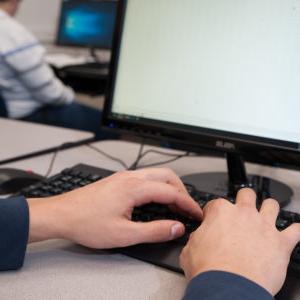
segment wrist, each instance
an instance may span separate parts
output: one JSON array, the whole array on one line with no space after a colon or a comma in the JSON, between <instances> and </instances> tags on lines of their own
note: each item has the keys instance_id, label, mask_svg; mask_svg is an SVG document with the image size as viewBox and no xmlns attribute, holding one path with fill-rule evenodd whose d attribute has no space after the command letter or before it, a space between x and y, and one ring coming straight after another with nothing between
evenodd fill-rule
<instances>
[{"instance_id":1,"label":"wrist","mask_svg":"<svg viewBox=\"0 0 300 300\"><path fill-rule=\"evenodd\" d=\"M57 197L51 197L49 198L43 198L29 199L27 200L29 208L29 237L28 241L29 243L42 241L52 239L66 238L66 234L65 225L66 222L65 217L66 214L62 208L62 203L63 199L57 199Z\"/></svg>"}]
</instances>

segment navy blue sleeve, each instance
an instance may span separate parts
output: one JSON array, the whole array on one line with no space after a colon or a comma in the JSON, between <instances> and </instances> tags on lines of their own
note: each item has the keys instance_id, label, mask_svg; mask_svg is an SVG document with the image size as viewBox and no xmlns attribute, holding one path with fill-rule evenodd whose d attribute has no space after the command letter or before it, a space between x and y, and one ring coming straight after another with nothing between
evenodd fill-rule
<instances>
[{"instance_id":1,"label":"navy blue sleeve","mask_svg":"<svg viewBox=\"0 0 300 300\"><path fill-rule=\"evenodd\" d=\"M241 299L246 300L272 300L274 299L266 290L255 283L241 276L234 274L226 272L220 271L210 271L201 274L194 278L189 284L185 293L184 300L239 300Z\"/></svg>"},{"instance_id":2,"label":"navy blue sleeve","mask_svg":"<svg viewBox=\"0 0 300 300\"><path fill-rule=\"evenodd\" d=\"M26 248L28 240L29 226L29 214L28 203L24 197L15 197L17 198L0 199L0 271L9 270L14 270L22 267L25 255Z\"/></svg>"}]
</instances>

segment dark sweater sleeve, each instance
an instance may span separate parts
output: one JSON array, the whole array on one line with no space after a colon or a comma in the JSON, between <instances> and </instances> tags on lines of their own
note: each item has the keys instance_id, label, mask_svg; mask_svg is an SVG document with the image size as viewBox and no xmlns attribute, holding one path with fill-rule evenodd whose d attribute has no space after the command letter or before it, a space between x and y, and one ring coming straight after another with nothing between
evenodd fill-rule
<instances>
[{"instance_id":1,"label":"dark sweater sleeve","mask_svg":"<svg viewBox=\"0 0 300 300\"><path fill-rule=\"evenodd\" d=\"M275 300L266 290L255 283L241 276L234 274L226 272L218 271L210 271L201 274L194 278L189 284L185 293L184 300L241 300L239 299L248 300Z\"/></svg>"},{"instance_id":2,"label":"dark sweater sleeve","mask_svg":"<svg viewBox=\"0 0 300 300\"><path fill-rule=\"evenodd\" d=\"M29 228L29 211L27 202L24 197L15 197L17 198L0 199L0 271L9 270L14 270L22 267L25 255L26 248L28 240Z\"/></svg>"}]
</instances>

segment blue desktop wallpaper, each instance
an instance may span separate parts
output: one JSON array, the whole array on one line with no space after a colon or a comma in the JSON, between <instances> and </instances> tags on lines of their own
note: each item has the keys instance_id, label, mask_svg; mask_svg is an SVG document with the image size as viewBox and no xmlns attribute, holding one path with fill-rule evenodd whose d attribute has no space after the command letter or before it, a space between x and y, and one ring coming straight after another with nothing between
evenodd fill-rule
<instances>
[{"instance_id":1,"label":"blue desktop wallpaper","mask_svg":"<svg viewBox=\"0 0 300 300\"><path fill-rule=\"evenodd\" d=\"M110 48L112 43L113 34L116 15L116 2L86 1L81 2L64 1L62 8L60 26L58 33L58 40L59 44L73 45L101 48Z\"/></svg>"}]
</instances>

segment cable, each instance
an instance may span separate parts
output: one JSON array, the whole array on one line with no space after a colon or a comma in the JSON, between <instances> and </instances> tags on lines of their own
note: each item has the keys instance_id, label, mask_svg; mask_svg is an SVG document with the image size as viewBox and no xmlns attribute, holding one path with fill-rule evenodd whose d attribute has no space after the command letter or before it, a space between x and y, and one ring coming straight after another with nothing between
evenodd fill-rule
<instances>
[{"instance_id":1,"label":"cable","mask_svg":"<svg viewBox=\"0 0 300 300\"><path fill-rule=\"evenodd\" d=\"M77 143L64 143L59 146L58 146L53 154L47 171L44 177L47 178L48 178L51 173L52 172L55 161L59 152L64 149L70 147ZM119 163L120 163L127 171L128 167L125 162L122 161L122 160L112 156L97 148L89 144L87 144L83 145L97 152L110 159Z\"/></svg>"},{"instance_id":2,"label":"cable","mask_svg":"<svg viewBox=\"0 0 300 300\"><path fill-rule=\"evenodd\" d=\"M182 154L177 154L169 153L152 149L150 149L146 151L143 153L142 152L144 146L143 142L140 146L139 152L137 158L134 163L130 166L129 170L134 170L138 168L138 165L142 158L143 158L149 154L150 153L154 153L167 156L176 157L176 158ZM189 155L189 152L183 155L185 156Z\"/></svg>"},{"instance_id":3,"label":"cable","mask_svg":"<svg viewBox=\"0 0 300 300\"><path fill-rule=\"evenodd\" d=\"M117 162L125 168L126 170L129 169L129 168L125 162L120 159L110 155L101 150L96 147L89 144L86 144L85 146L95 151L112 160Z\"/></svg>"},{"instance_id":4,"label":"cable","mask_svg":"<svg viewBox=\"0 0 300 300\"><path fill-rule=\"evenodd\" d=\"M157 150L151 149L150 149L146 151L141 155L141 159L150 153L160 154L161 155L173 157L177 157L182 155L186 156L190 156L190 152L185 152L185 154L178 154L165 152Z\"/></svg>"},{"instance_id":5,"label":"cable","mask_svg":"<svg viewBox=\"0 0 300 300\"><path fill-rule=\"evenodd\" d=\"M108 154L96 147L89 144L84 145L93 150L114 161L118 162L123 167L127 170L134 170L139 168L146 167L156 166L175 161L181 158L190 156L198 156L193 154L193 155L189 152L187 152L183 154L177 154L169 153L152 149L147 150L143 154L144 143L142 142L140 146L138 154L136 160L129 166L123 161L120 159L116 157L112 156ZM140 166L138 166L138 165L142 158L146 156L151 153L154 153L162 155L174 157L173 158L168 160L151 164Z\"/></svg>"},{"instance_id":6,"label":"cable","mask_svg":"<svg viewBox=\"0 0 300 300\"><path fill-rule=\"evenodd\" d=\"M180 159L185 157L189 157L193 155L191 155L187 152L186 154L178 155L171 159L155 163L145 165L137 166L137 168L141 168L152 167L162 165L168 163L173 162ZM173 156L175 155L171 155L169 156Z\"/></svg>"},{"instance_id":7,"label":"cable","mask_svg":"<svg viewBox=\"0 0 300 300\"><path fill-rule=\"evenodd\" d=\"M189 152L185 152L184 154L172 153L165 152L153 149L150 149L139 155L139 159L135 162L135 168L148 167L152 166L156 166L167 163L172 162L184 157L198 156L198 155L193 153L193 154ZM168 160L151 164L140 166L138 166L138 163L145 157L151 153L153 153L162 155L166 156L175 157L172 159Z\"/></svg>"},{"instance_id":8,"label":"cable","mask_svg":"<svg viewBox=\"0 0 300 300\"><path fill-rule=\"evenodd\" d=\"M85 145L86 147L90 148L95 151L112 160L117 162L123 166L126 170L134 170L142 167L146 167L155 166L175 161L183 157L191 156L189 152L184 153L186 154L181 154L179 155L160 151L152 149L148 150L143 153L144 144L143 141L140 145L139 151L136 160L128 167L126 163L120 159L115 157L108 154L96 147L89 144ZM149 154L154 153L162 155L174 157L172 159L165 161L155 163L141 166L139 168L138 164L141 160L143 158Z\"/></svg>"},{"instance_id":9,"label":"cable","mask_svg":"<svg viewBox=\"0 0 300 300\"><path fill-rule=\"evenodd\" d=\"M144 147L144 143L142 142L140 146L140 147L137 158L134 162L130 167L129 170L133 170L144 167L156 166L175 161L179 159L185 157L195 156L199 156L195 154L191 154L190 152L186 152L183 154L178 154L165 152L153 149L150 149L144 152L142 152L142 151ZM154 163L146 165L138 166L139 162L150 153L153 153L168 156L172 157L174 158L165 161Z\"/></svg>"},{"instance_id":10,"label":"cable","mask_svg":"<svg viewBox=\"0 0 300 300\"><path fill-rule=\"evenodd\" d=\"M54 164L54 163L59 152L60 151L64 149L64 148L71 147L71 146L76 144L77 143L66 142L68 143L64 143L57 147L52 157L47 171L46 172L45 176L43 177L48 178L52 171Z\"/></svg>"},{"instance_id":11,"label":"cable","mask_svg":"<svg viewBox=\"0 0 300 300\"><path fill-rule=\"evenodd\" d=\"M142 142L140 146L138 154L136 159L132 165L127 169L129 170L133 170L137 169L139 161L141 160L143 153L142 153L144 146L144 142Z\"/></svg>"},{"instance_id":12,"label":"cable","mask_svg":"<svg viewBox=\"0 0 300 300\"><path fill-rule=\"evenodd\" d=\"M116 157L112 156L108 154L96 147L89 144L85 144L83 145L110 159L119 163L126 170L133 170L137 169L142 168L157 166L172 162L184 157L190 157L194 156L195 157L199 155L193 153L187 152L183 154L178 154L165 152L153 149L150 149L143 152L144 146L144 142L141 142L137 157L133 163L129 166L122 160ZM153 153L171 157L174 157L171 159L155 163L139 166L140 161L150 153ZM48 169L44 178L48 178L52 171L56 159L59 152L65 148L69 147L77 143L64 143L57 147L51 159Z\"/></svg>"},{"instance_id":13,"label":"cable","mask_svg":"<svg viewBox=\"0 0 300 300\"><path fill-rule=\"evenodd\" d=\"M48 178L52 171L56 157L59 151L59 149L57 148L53 155L51 160L47 171L44 177L47 178Z\"/></svg>"}]
</instances>

